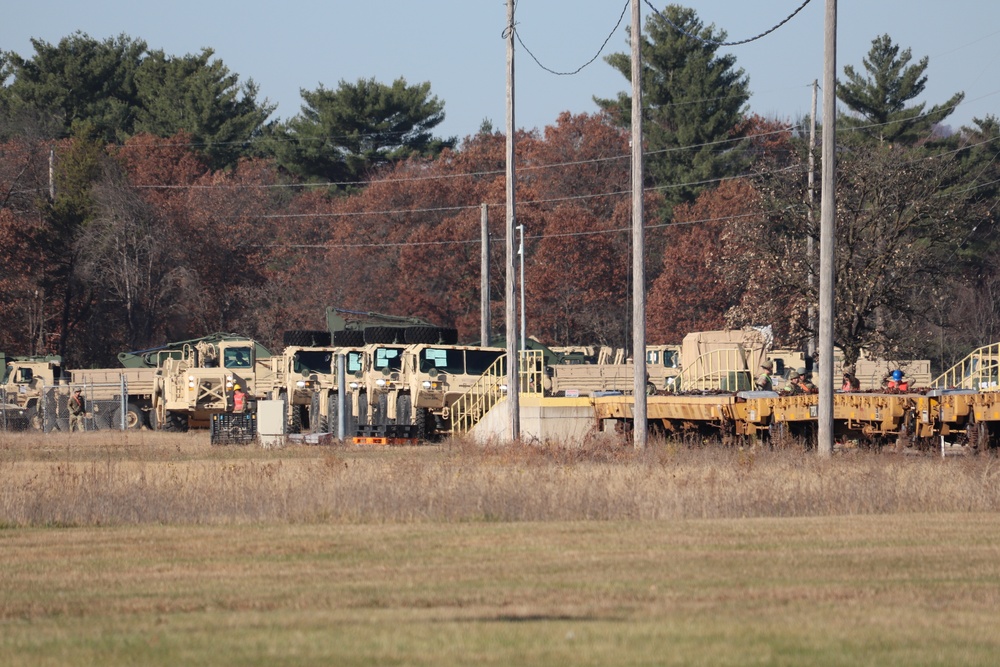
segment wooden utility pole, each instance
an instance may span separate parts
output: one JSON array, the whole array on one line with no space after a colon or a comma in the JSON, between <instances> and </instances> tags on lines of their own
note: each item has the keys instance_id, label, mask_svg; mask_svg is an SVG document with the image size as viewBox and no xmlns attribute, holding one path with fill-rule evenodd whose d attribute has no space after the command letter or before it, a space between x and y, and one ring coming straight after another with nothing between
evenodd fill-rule
<instances>
[{"instance_id":1,"label":"wooden utility pole","mask_svg":"<svg viewBox=\"0 0 1000 667\"><path fill-rule=\"evenodd\" d=\"M505 292L507 375L508 398L510 421L510 437L512 442L520 440L519 389L518 374L519 366L515 309L516 300L515 283L514 238L516 224L515 207L515 159L514 68L514 0L507 0L507 76L506 99L506 250L505 268L506 272Z\"/></svg>"},{"instance_id":2,"label":"wooden utility pole","mask_svg":"<svg viewBox=\"0 0 1000 667\"><path fill-rule=\"evenodd\" d=\"M53 202L55 198L54 175L54 168L55 160L54 149L50 148L48 160L49 190L49 200Z\"/></svg>"},{"instance_id":3,"label":"wooden utility pole","mask_svg":"<svg viewBox=\"0 0 1000 667\"><path fill-rule=\"evenodd\" d=\"M488 208L486 203L481 203L481 346L490 346L491 329L490 314L490 248L488 226Z\"/></svg>"},{"instance_id":4,"label":"wooden utility pole","mask_svg":"<svg viewBox=\"0 0 1000 667\"><path fill-rule=\"evenodd\" d=\"M633 284L633 367L634 373L633 441L635 449L645 449L647 442L646 343L644 249L644 213L643 206L642 113L640 0L631 0L631 68L632 90L631 123L632 218L633 252L632 262Z\"/></svg>"},{"instance_id":5,"label":"wooden utility pole","mask_svg":"<svg viewBox=\"0 0 1000 667\"><path fill-rule=\"evenodd\" d=\"M815 143L818 87L818 81L814 80L813 84L810 123L808 165L808 207L807 211L808 219L807 252L808 276L808 283L809 293L812 294L815 285L814 250L815 217L814 213L815 195ZM810 359L815 359L816 349L816 304L811 300L807 312L807 321L810 334L807 346L807 354Z\"/></svg>"},{"instance_id":6,"label":"wooden utility pole","mask_svg":"<svg viewBox=\"0 0 1000 667\"><path fill-rule=\"evenodd\" d=\"M833 449L833 402L834 380L833 376L834 284L835 277L834 262L835 242L836 132L836 32L837 0L826 0L824 52L824 116L822 130L822 180L820 233L819 360L818 453L823 456L831 456Z\"/></svg>"}]
</instances>

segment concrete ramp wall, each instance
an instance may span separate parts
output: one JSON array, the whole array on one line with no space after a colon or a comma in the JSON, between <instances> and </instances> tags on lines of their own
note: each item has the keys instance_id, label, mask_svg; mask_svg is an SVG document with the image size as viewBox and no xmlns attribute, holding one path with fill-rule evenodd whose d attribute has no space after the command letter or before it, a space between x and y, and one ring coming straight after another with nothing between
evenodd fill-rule
<instances>
[{"instance_id":1,"label":"concrete ramp wall","mask_svg":"<svg viewBox=\"0 0 1000 667\"><path fill-rule=\"evenodd\" d=\"M552 441L568 444L581 441L596 428L595 412L590 398L549 398L533 395L520 397L520 421L523 440ZM490 410L488 414L470 431L470 436L479 444L502 444L510 441L510 419L509 402L505 398Z\"/></svg>"}]
</instances>

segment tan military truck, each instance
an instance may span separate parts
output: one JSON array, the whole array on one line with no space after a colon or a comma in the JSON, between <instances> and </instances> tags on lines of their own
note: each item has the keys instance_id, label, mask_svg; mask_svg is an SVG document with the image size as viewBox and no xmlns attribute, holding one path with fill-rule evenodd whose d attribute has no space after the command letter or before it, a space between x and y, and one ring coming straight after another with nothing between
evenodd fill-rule
<instances>
[{"instance_id":1,"label":"tan military truck","mask_svg":"<svg viewBox=\"0 0 1000 667\"><path fill-rule=\"evenodd\" d=\"M699 332L688 334L680 345L648 345L646 349L647 393L688 390L737 390L750 388L752 384L751 370L762 360L768 341L767 335L756 329ZM614 364L573 365L553 364L546 366L544 387L546 395L561 396L591 396L597 393L613 391L630 394L634 391L634 365L629 359L626 363Z\"/></svg>"},{"instance_id":2,"label":"tan military truck","mask_svg":"<svg viewBox=\"0 0 1000 667\"><path fill-rule=\"evenodd\" d=\"M155 374L157 379L150 415L151 427L162 430L187 430L190 426L207 427L212 414L231 411L233 407L232 395L235 386L239 384L252 400L277 398L276 394L285 384L282 365L262 346L248 338L227 338L215 341L202 340L181 346L180 355L162 358Z\"/></svg>"},{"instance_id":3,"label":"tan military truck","mask_svg":"<svg viewBox=\"0 0 1000 667\"><path fill-rule=\"evenodd\" d=\"M146 414L151 410L153 396L157 382L154 369L127 368L66 370L62 366L62 359L57 356L7 358L5 375L2 389L7 400L24 409L32 426L39 429L61 428L68 417L65 404L72 388L80 388L88 406L88 418L94 423L109 428L120 428L123 416L125 428L138 429L147 424Z\"/></svg>"},{"instance_id":4,"label":"tan military truck","mask_svg":"<svg viewBox=\"0 0 1000 667\"><path fill-rule=\"evenodd\" d=\"M885 380L893 370L902 370L908 379L910 388L923 388L930 387L932 383L930 360L920 359L884 360L871 356L863 349L860 356L853 366L854 374L860 384L861 391L882 389ZM774 377L787 378L790 371L802 367L809 368L813 366L802 351L789 349L773 349L767 355L775 363ZM839 389L844 368L843 353L840 348L834 348L834 378L835 388ZM813 381L817 381L818 373L813 369Z\"/></svg>"},{"instance_id":5,"label":"tan military truck","mask_svg":"<svg viewBox=\"0 0 1000 667\"><path fill-rule=\"evenodd\" d=\"M345 381L362 372L364 367L364 354L362 348L289 346L276 361L283 369L274 376L283 379L283 386L278 388L277 396L286 400L288 408L288 427L290 434L308 431L323 433L337 431L340 389L337 383L337 358L343 353L345 362ZM354 403L352 394L348 393L344 397L348 409L348 431L353 430L351 424Z\"/></svg>"},{"instance_id":6,"label":"tan military truck","mask_svg":"<svg viewBox=\"0 0 1000 667\"><path fill-rule=\"evenodd\" d=\"M375 345L365 347L369 365L364 374L365 381L362 393L371 409L368 422L375 432L380 428L396 426L410 427L409 436L421 439L429 439L452 432L452 407L459 398L468 392L485 373L505 355L504 348L423 343L404 346Z\"/></svg>"}]
</instances>

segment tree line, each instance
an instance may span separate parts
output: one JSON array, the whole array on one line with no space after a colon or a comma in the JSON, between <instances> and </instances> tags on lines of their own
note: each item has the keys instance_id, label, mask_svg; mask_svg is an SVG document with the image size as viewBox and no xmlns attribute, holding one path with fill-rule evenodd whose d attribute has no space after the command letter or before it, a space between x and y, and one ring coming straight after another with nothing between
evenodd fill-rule
<instances>
[{"instance_id":1,"label":"tree line","mask_svg":"<svg viewBox=\"0 0 1000 667\"><path fill-rule=\"evenodd\" d=\"M114 354L225 330L251 335L278 349L284 329L320 328L325 306L419 316L458 329L465 342L479 337L480 204L487 203L493 267L503 267L505 137L487 123L464 140L434 136L445 109L427 83L360 81L303 92L302 112L289 120L268 122L274 107L207 50L197 55L169 56L125 35L101 42L78 32L53 45L35 39L33 57L0 52L0 317L0 349L16 354L59 353L75 366L114 364ZM813 332L808 312L817 290L819 196L807 188L811 146L804 125L749 114L750 82L734 56L717 53L726 31L702 23L693 9L670 5L646 19L642 36L647 218L647 328L650 342L678 342L686 332L730 326L771 325L781 345L800 348ZM864 350L887 358L930 357L945 366L974 346L996 341L1000 319L1000 270L996 258L998 120L989 115L948 136L940 125L962 100L962 93L929 108L913 102L925 89L927 63L884 35L875 37L859 68L845 66L836 92L845 111L839 118L835 341L852 360ZM627 344L631 337L629 95L597 100L598 112L560 115L552 125L517 136L517 221L525 226L525 284L528 333L549 344ZM502 270L491 275L493 322L503 323ZM605 60L629 79L628 55L616 52Z\"/></svg>"}]
</instances>

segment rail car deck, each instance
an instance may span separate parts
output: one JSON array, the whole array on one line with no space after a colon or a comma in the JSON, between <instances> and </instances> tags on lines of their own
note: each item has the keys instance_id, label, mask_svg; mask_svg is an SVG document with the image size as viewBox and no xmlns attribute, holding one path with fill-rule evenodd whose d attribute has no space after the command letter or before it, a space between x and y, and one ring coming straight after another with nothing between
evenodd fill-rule
<instances>
[{"instance_id":1,"label":"rail car deck","mask_svg":"<svg viewBox=\"0 0 1000 667\"><path fill-rule=\"evenodd\" d=\"M833 397L834 436L841 442L851 441L876 447L890 446L899 451L909 448L935 449L944 443L967 446L973 451L985 451L1000 446L1000 392L981 392L970 390L932 390L925 393L835 393ZM725 441L732 438L767 439L790 435L814 440L819 400L819 395L780 396L774 392L741 392L736 394L660 395L647 397L647 427L668 433L699 432L718 434ZM634 401L632 396L606 396L593 399L596 419L602 430L632 431Z\"/></svg>"}]
</instances>

